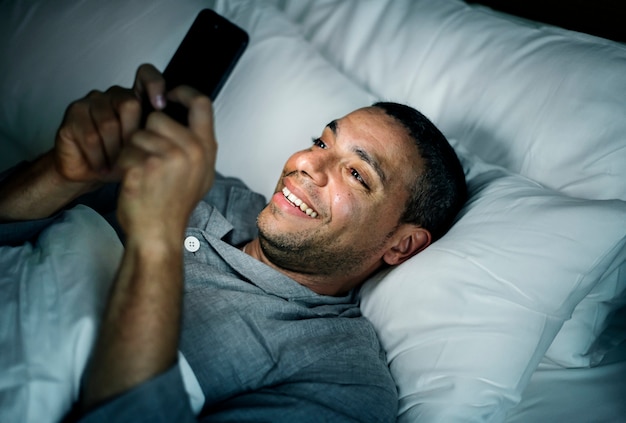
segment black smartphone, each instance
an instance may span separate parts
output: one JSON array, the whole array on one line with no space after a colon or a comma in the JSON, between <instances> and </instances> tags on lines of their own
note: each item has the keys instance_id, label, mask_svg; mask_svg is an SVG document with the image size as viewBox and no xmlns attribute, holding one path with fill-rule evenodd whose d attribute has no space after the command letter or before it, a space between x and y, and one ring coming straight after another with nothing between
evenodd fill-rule
<instances>
[{"instance_id":1,"label":"black smartphone","mask_svg":"<svg viewBox=\"0 0 626 423\"><path fill-rule=\"evenodd\" d=\"M203 9L198 14L184 38L165 69L163 73L168 91L180 85L188 85L200 91L214 101L246 48L249 40L248 34L244 30L211 9ZM179 103L168 101L164 112L182 124L187 125L187 109ZM148 100L144 99L143 104L143 124L147 116L153 109Z\"/></svg>"}]
</instances>

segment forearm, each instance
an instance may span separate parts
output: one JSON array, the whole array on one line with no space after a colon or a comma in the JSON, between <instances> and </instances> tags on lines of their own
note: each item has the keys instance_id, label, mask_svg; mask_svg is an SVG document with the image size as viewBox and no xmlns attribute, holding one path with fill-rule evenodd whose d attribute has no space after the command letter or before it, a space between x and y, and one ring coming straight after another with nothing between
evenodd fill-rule
<instances>
[{"instance_id":1,"label":"forearm","mask_svg":"<svg viewBox=\"0 0 626 423\"><path fill-rule=\"evenodd\" d=\"M169 240L137 240L131 237L127 242L125 254L110 298L90 367L86 375L83 396L83 407L88 408L144 382L170 368L177 358L183 284L181 240L174 237Z\"/></svg>"},{"instance_id":2,"label":"forearm","mask_svg":"<svg viewBox=\"0 0 626 423\"><path fill-rule=\"evenodd\" d=\"M39 219L50 216L81 195L96 187L84 183L72 182L67 181L56 171L54 158L51 153L46 153L34 161L18 168L0 182L0 222L7 222Z\"/></svg>"},{"instance_id":3,"label":"forearm","mask_svg":"<svg viewBox=\"0 0 626 423\"><path fill-rule=\"evenodd\" d=\"M216 146L212 123L212 106L210 100L191 88L182 86L171 92L172 100L180 102L189 109L189 127L183 127L162 113L151 113L144 130L135 132L119 153L114 167L122 176L118 201L117 218L126 236L126 250L110 298L89 369L86 374L82 401L84 410L126 391L169 369L177 358L183 290L183 235L190 215L197 203L211 186L214 175Z\"/></svg>"}]
</instances>

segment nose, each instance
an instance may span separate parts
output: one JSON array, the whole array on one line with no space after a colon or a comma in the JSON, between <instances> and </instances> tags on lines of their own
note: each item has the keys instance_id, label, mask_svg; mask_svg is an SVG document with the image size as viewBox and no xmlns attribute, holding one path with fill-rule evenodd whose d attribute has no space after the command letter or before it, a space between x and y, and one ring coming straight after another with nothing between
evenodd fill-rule
<instances>
[{"instance_id":1,"label":"nose","mask_svg":"<svg viewBox=\"0 0 626 423\"><path fill-rule=\"evenodd\" d=\"M294 163L295 169L301 174L311 179L317 186L324 186L328 183L329 172L332 167L333 158L332 153L325 150L317 149L312 150L307 150L297 153L294 157Z\"/></svg>"}]
</instances>

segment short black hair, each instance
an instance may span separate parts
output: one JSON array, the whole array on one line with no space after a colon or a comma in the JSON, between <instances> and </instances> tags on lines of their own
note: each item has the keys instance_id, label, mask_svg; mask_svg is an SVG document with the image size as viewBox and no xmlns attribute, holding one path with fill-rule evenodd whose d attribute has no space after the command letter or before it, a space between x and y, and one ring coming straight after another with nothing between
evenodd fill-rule
<instances>
[{"instance_id":1,"label":"short black hair","mask_svg":"<svg viewBox=\"0 0 626 423\"><path fill-rule=\"evenodd\" d=\"M463 168L454 150L442 132L427 118L419 111L407 105L391 102L376 102L372 106L380 109L400 123L414 142L423 163L422 171L416 173L412 186L409 187L410 195L401 218L399 222L415 224L429 231L433 241L444 235L451 226L456 216L467 199L467 187Z\"/></svg>"}]
</instances>

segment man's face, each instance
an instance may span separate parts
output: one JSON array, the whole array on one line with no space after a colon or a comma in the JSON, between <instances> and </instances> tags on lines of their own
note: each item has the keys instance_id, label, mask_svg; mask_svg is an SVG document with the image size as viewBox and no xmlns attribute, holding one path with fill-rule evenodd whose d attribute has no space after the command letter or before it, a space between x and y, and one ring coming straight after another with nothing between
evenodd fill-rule
<instances>
[{"instance_id":1,"label":"man's face","mask_svg":"<svg viewBox=\"0 0 626 423\"><path fill-rule=\"evenodd\" d=\"M363 108L325 126L321 137L314 141L312 146L291 156L285 165L274 195L258 219L261 246L266 257L277 266L293 272L326 275L346 275L352 272L373 271L383 263L382 257L396 230L408 198L408 188L414 179L415 172L421 168L421 161L404 128L378 108Z\"/></svg>"}]
</instances>

